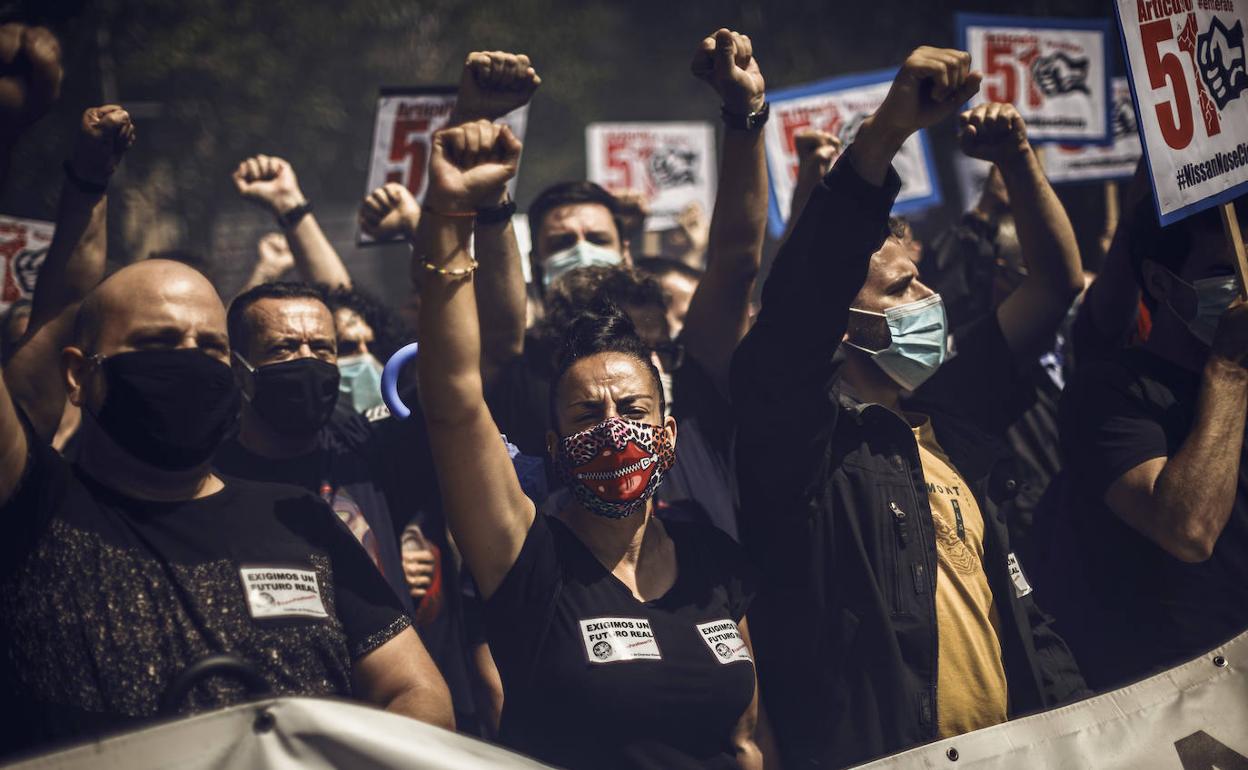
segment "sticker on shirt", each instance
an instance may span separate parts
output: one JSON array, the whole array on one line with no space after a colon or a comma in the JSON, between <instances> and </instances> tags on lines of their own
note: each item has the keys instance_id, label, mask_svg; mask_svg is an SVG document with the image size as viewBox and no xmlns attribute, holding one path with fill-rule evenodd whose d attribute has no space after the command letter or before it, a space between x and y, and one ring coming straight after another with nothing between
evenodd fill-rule
<instances>
[{"instance_id":1,"label":"sticker on shirt","mask_svg":"<svg viewBox=\"0 0 1248 770\"><path fill-rule=\"evenodd\" d=\"M315 572L311 570L286 567L244 567L239 568L251 616L255 619L286 617L327 618L328 614L323 603L321 589Z\"/></svg>"},{"instance_id":2,"label":"sticker on shirt","mask_svg":"<svg viewBox=\"0 0 1248 770\"><path fill-rule=\"evenodd\" d=\"M729 619L725 619L696 625L697 630L715 658L722 664L727 664L738 661L744 661L753 662L749 649L735 622Z\"/></svg>"},{"instance_id":3,"label":"sticker on shirt","mask_svg":"<svg viewBox=\"0 0 1248 770\"><path fill-rule=\"evenodd\" d=\"M1007 557L1007 564L1009 575L1013 583L1016 598L1021 598L1031 593L1032 589L1021 568L1019 561L1014 553L1010 552Z\"/></svg>"},{"instance_id":4,"label":"sticker on shirt","mask_svg":"<svg viewBox=\"0 0 1248 770\"><path fill-rule=\"evenodd\" d=\"M579 621L588 658L591 663L608 663L635 660L661 660L662 656L649 621L637 618L596 618Z\"/></svg>"}]
</instances>

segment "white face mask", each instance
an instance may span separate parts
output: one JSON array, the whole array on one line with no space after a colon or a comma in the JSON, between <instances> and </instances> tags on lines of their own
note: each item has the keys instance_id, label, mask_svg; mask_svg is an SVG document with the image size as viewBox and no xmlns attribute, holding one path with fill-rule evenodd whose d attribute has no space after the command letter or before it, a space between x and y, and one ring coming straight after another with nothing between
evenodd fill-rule
<instances>
[{"instance_id":1,"label":"white face mask","mask_svg":"<svg viewBox=\"0 0 1248 770\"><path fill-rule=\"evenodd\" d=\"M340 357L337 362L340 373L339 387L340 397L349 399L356 412L363 413L384 403L381 396L381 374L384 367L370 354L360 354L355 356Z\"/></svg>"},{"instance_id":2,"label":"white face mask","mask_svg":"<svg viewBox=\"0 0 1248 770\"><path fill-rule=\"evenodd\" d=\"M851 342L845 343L870 355L877 365L899 385L909 391L915 391L935 373L947 357L947 321L942 299L938 293L925 299L891 308L882 313L851 308L850 311L885 318L892 340L886 349L875 351L868 350Z\"/></svg>"},{"instance_id":3,"label":"white face mask","mask_svg":"<svg viewBox=\"0 0 1248 770\"><path fill-rule=\"evenodd\" d=\"M612 267L622 264L623 259L620 253L613 249L598 245L585 240L579 240L573 246L550 255L543 263L543 287L548 288L558 278L572 270L585 267L600 266Z\"/></svg>"}]
</instances>

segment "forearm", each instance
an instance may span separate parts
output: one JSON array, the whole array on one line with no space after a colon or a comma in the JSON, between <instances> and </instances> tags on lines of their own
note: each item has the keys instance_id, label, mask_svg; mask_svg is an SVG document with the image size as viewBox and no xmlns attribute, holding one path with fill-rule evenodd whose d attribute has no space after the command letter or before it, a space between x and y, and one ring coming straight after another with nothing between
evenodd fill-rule
<instances>
[{"instance_id":1,"label":"forearm","mask_svg":"<svg viewBox=\"0 0 1248 770\"><path fill-rule=\"evenodd\" d=\"M1086 292L1080 313L1087 315L1093 329L1105 342L1116 346L1128 337L1137 317L1140 298L1140 290L1131 266L1128 253L1128 228L1125 223L1115 231L1101 271Z\"/></svg>"},{"instance_id":2,"label":"forearm","mask_svg":"<svg viewBox=\"0 0 1248 770\"><path fill-rule=\"evenodd\" d=\"M384 704L384 710L452 731L456 729L452 700L447 686L442 678L438 676L436 680L423 680L414 683Z\"/></svg>"},{"instance_id":3,"label":"forearm","mask_svg":"<svg viewBox=\"0 0 1248 770\"><path fill-rule=\"evenodd\" d=\"M1248 411L1248 370L1213 355L1204 369L1193 428L1177 453L1167 461L1154 486L1150 513L1160 536L1169 541L1171 552L1183 553L1193 561L1200 561L1208 557L1230 517L1238 489L1241 448L1243 444L1245 416Z\"/></svg>"},{"instance_id":4,"label":"forearm","mask_svg":"<svg viewBox=\"0 0 1248 770\"><path fill-rule=\"evenodd\" d=\"M508 220L500 223L478 224L474 231L475 254L480 266L475 276L475 295L481 331L481 366L483 377L488 383L504 363L523 351L526 316L526 289L519 250L512 223Z\"/></svg>"},{"instance_id":5,"label":"forearm","mask_svg":"<svg viewBox=\"0 0 1248 770\"><path fill-rule=\"evenodd\" d=\"M298 272L309 282L328 286L332 288L351 288L352 284L350 275L344 263L324 234L314 215L309 212L292 228L285 232Z\"/></svg>"},{"instance_id":6,"label":"forearm","mask_svg":"<svg viewBox=\"0 0 1248 770\"><path fill-rule=\"evenodd\" d=\"M106 256L107 232L107 197L103 194L84 193L68 181L63 183L53 239L40 272L32 307L31 326L36 329L78 303L103 279Z\"/></svg>"},{"instance_id":7,"label":"forearm","mask_svg":"<svg viewBox=\"0 0 1248 770\"><path fill-rule=\"evenodd\" d=\"M786 240L792 232L814 189L819 184L819 178L814 174L808 172L804 169L800 169L795 185L790 205L789 217L781 241Z\"/></svg>"},{"instance_id":8,"label":"forearm","mask_svg":"<svg viewBox=\"0 0 1248 770\"><path fill-rule=\"evenodd\" d=\"M1049 183L1034 151L1029 148L1010 161L998 165L1004 180L1017 230L1022 256L1028 270L1027 282L1039 284L1060 307L1059 318L1064 312L1082 287L1082 277L1080 255L1073 228L1065 210Z\"/></svg>"}]
</instances>

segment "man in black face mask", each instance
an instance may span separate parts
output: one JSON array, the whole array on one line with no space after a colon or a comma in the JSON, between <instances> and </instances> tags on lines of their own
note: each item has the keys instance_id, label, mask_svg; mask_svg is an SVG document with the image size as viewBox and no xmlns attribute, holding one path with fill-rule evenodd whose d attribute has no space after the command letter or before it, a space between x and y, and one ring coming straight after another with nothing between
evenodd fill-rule
<instances>
[{"instance_id":1,"label":"man in black face mask","mask_svg":"<svg viewBox=\"0 0 1248 770\"><path fill-rule=\"evenodd\" d=\"M61 354L64 393L84 411L78 463L72 466L50 450L0 380L0 503L6 527L0 551L0 705L8 721L0 739L0 754L92 735L157 715L161 695L190 665L210 654L229 653L252 665L279 695L351 696L415 718L451 726L448 692L398 602L359 547L319 500L292 487L249 482L216 474L209 465L214 452L235 427L240 400L230 367L224 308L208 280L184 264L150 259L122 269L91 291L78 311L72 342ZM178 710L215 708L245 699L240 682L217 677L192 689Z\"/></svg>"}]
</instances>

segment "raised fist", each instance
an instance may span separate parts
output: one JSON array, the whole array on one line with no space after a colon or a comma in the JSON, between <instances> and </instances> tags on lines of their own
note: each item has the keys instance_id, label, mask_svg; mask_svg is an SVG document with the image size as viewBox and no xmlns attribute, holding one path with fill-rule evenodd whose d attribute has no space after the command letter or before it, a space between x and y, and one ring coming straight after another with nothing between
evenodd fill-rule
<instances>
[{"instance_id":1,"label":"raised fist","mask_svg":"<svg viewBox=\"0 0 1248 770\"><path fill-rule=\"evenodd\" d=\"M267 207L276 216L283 214L302 204L305 200L292 167L284 159L263 155L257 155L242 162L234 172L232 176L237 192L244 198Z\"/></svg>"},{"instance_id":2,"label":"raised fist","mask_svg":"<svg viewBox=\"0 0 1248 770\"><path fill-rule=\"evenodd\" d=\"M960 115L960 142L963 152L970 157L988 161L999 164L1008 162L1024 155L1030 149L1024 121L1013 105L1006 103L984 103Z\"/></svg>"},{"instance_id":3,"label":"raised fist","mask_svg":"<svg viewBox=\"0 0 1248 770\"><path fill-rule=\"evenodd\" d=\"M703 39L692 61L691 70L695 76L709 83L719 93L726 111L739 115L747 115L761 110L765 102L765 82L753 54L752 44L748 36L723 28Z\"/></svg>"},{"instance_id":4,"label":"raised fist","mask_svg":"<svg viewBox=\"0 0 1248 770\"><path fill-rule=\"evenodd\" d=\"M906 59L894 80L887 97L872 119L874 130L882 131L899 144L916 131L929 127L952 114L979 90L983 74L970 70L971 58L968 53L952 49L941 49L925 46L917 49Z\"/></svg>"},{"instance_id":5,"label":"raised fist","mask_svg":"<svg viewBox=\"0 0 1248 770\"><path fill-rule=\"evenodd\" d=\"M376 240L382 241L398 238L406 238L410 240L415 234L421 213L419 205L408 189L399 183L392 182L379 187L366 196L359 209L359 222L362 231Z\"/></svg>"},{"instance_id":6,"label":"raised fist","mask_svg":"<svg viewBox=\"0 0 1248 770\"><path fill-rule=\"evenodd\" d=\"M270 232L260 238L257 244L257 258L256 273L262 277L261 282L275 281L295 266L295 259L285 235L279 232Z\"/></svg>"},{"instance_id":7,"label":"raised fist","mask_svg":"<svg viewBox=\"0 0 1248 770\"><path fill-rule=\"evenodd\" d=\"M794 145L798 158L799 176L810 175L820 179L829 171L843 149L843 144L839 138L828 132L812 129L805 129L794 135Z\"/></svg>"},{"instance_id":8,"label":"raised fist","mask_svg":"<svg viewBox=\"0 0 1248 770\"><path fill-rule=\"evenodd\" d=\"M474 52L469 54L462 71L455 109L456 122L466 122L480 119L495 120L528 103L542 82L526 55L501 52Z\"/></svg>"},{"instance_id":9,"label":"raised fist","mask_svg":"<svg viewBox=\"0 0 1248 770\"><path fill-rule=\"evenodd\" d=\"M454 127L443 129L434 134L429 168L430 178L426 199L427 209L443 214L472 212L489 202L498 200L504 186L516 173L522 145L507 126L493 124L485 119Z\"/></svg>"},{"instance_id":10,"label":"raised fist","mask_svg":"<svg viewBox=\"0 0 1248 770\"><path fill-rule=\"evenodd\" d=\"M0 133L15 135L44 115L59 96L62 77L61 50L59 42L49 30L41 27L28 27L19 23L0 24Z\"/></svg>"},{"instance_id":11,"label":"raised fist","mask_svg":"<svg viewBox=\"0 0 1248 770\"><path fill-rule=\"evenodd\" d=\"M107 105L86 109L83 114L71 161L72 168L79 178L94 184L106 184L117 167L125 153L133 144L137 135L135 127L127 111L118 105Z\"/></svg>"}]
</instances>

